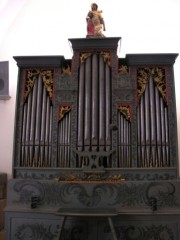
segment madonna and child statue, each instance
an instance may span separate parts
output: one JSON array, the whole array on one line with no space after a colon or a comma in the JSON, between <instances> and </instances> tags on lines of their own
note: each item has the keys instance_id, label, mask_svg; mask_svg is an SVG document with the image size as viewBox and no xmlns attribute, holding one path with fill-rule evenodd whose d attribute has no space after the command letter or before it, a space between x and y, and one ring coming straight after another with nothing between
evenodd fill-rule
<instances>
[{"instance_id":1,"label":"madonna and child statue","mask_svg":"<svg viewBox=\"0 0 180 240\"><path fill-rule=\"evenodd\" d=\"M105 24L104 20L102 16L102 11L100 10L98 10L98 5L96 3L92 3L91 5L91 9L88 13L86 18L87 24L87 33L86 37L88 38L99 37L105 37L103 33L101 32L106 30L105 28Z\"/></svg>"}]
</instances>

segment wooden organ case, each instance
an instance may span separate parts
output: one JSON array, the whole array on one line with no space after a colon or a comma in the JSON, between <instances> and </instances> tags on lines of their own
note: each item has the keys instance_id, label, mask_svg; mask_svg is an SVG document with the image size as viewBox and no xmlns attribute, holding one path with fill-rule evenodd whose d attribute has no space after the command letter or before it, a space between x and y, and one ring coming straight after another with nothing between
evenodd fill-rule
<instances>
[{"instance_id":1,"label":"wooden organ case","mask_svg":"<svg viewBox=\"0 0 180 240\"><path fill-rule=\"evenodd\" d=\"M14 57L19 68L17 94L15 130L14 138L13 177L8 184L8 201L5 213L5 220L6 240L49 239L56 240L60 239L67 240L101 239L126 240L169 239L176 240L180 239L180 183L178 179L178 155L176 110L173 65L178 54L127 54L125 58L118 58L117 51L121 38L114 38L69 39L73 50L73 58L67 60L62 56L48 56Z\"/></svg>"}]
</instances>

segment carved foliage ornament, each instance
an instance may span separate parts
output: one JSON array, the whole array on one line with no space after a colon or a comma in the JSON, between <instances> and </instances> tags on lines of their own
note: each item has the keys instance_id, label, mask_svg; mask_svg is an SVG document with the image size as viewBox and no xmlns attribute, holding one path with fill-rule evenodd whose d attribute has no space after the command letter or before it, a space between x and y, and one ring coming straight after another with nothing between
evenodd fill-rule
<instances>
[{"instance_id":1,"label":"carved foliage ornament","mask_svg":"<svg viewBox=\"0 0 180 240\"><path fill-rule=\"evenodd\" d=\"M51 102L53 102L53 70L51 69L28 69L27 71L26 69L26 74L25 89L24 96L24 100L25 102L34 85L35 81L37 81L39 76L40 75L43 82L46 88L48 94L50 98Z\"/></svg>"},{"instance_id":2,"label":"carved foliage ornament","mask_svg":"<svg viewBox=\"0 0 180 240\"><path fill-rule=\"evenodd\" d=\"M111 62L110 59L111 61L110 52L102 51L98 53L101 57L103 57L105 63L107 63L110 67ZM88 58L92 56L92 53L87 53L89 52L85 53L81 53L80 58L80 63L81 63L85 62Z\"/></svg>"},{"instance_id":3,"label":"carved foliage ornament","mask_svg":"<svg viewBox=\"0 0 180 240\"><path fill-rule=\"evenodd\" d=\"M60 106L59 104L58 117L59 122L60 121L64 118L65 114L67 114L70 110L71 112L72 106L73 105L67 104L61 104Z\"/></svg>"},{"instance_id":4,"label":"carved foliage ornament","mask_svg":"<svg viewBox=\"0 0 180 240\"><path fill-rule=\"evenodd\" d=\"M129 105L118 105L117 107L117 111L118 109L123 116L124 116L127 121L131 122L131 117L132 119L131 112L131 106Z\"/></svg>"},{"instance_id":5,"label":"carved foliage ornament","mask_svg":"<svg viewBox=\"0 0 180 240\"><path fill-rule=\"evenodd\" d=\"M138 68L137 71L137 77L138 99L139 100L144 92L146 88L146 84L147 84L151 76L152 76L153 79L165 103L167 104L167 97L166 86L165 69L160 67L153 67L151 68L145 67L143 68Z\"/></svg>"},{"instance_id":6,"label":"carved foliage ornament","mask_svg":"<svg viewBox=\"0 0 180 240\"><path fill-rule=\"evenodd\" d=\"M118 68L118 72L123 73L129 73L129 69L127 65L120 65L119 70Z\"/></svg>"}]
</instances>

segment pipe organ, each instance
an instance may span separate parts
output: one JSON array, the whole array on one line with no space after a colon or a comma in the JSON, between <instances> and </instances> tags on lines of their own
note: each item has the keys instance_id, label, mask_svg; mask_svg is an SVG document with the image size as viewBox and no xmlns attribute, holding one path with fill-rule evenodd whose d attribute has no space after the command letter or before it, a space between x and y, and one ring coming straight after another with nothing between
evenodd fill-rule
<instances>
[{"instance_id":1,"label":"pipe organ","mask_svg":"<svg viewBox=\"0 0 180 240\"><path fill-rule=\"evenodd\" d=\"M17 92L13 163L13 176L8 185L8 203L5 211L6 223L6 240L34 239L70 240L75 239L129 239L166 239L180 239L180 204L178 172L178 155L176 109L173 68L177 54L172 53L156 54L127 54L125 58L118 58L117 49L122 38L116 38L95 38L69 39L72 46L73 54L72 59L66 59L62 56L18 56L14 57L19 69Z\"/></svg>"}]
</instances>

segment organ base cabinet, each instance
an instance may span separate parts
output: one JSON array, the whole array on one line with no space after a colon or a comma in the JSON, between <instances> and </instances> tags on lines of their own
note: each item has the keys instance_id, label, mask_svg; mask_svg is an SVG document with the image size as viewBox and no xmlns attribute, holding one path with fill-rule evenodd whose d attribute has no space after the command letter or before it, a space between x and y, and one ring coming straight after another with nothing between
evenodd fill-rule
<instances>
[{"instance_id":1,"label":"organ base cabinet","mask_svg":"<svg viewBox=\"0 0 180 240\"><path fill-rule=\"evenodd\" d=\"M73 59L66 59L62 56L14 56L19 70L17 91L13 162L13 177L8 183L8 200L5 212L5 224L6 240L50 239L55 240L89 240L93 239L102 240L154 240L180 240L180 182L178 178L178 159L177 126L175 90L173 66L178 55L173 53L153 54L127 54L124 59L117 56L121 40L120 36L111 38L89 38L69 39L73 52Z\"/></svg>"}]
</instances>

